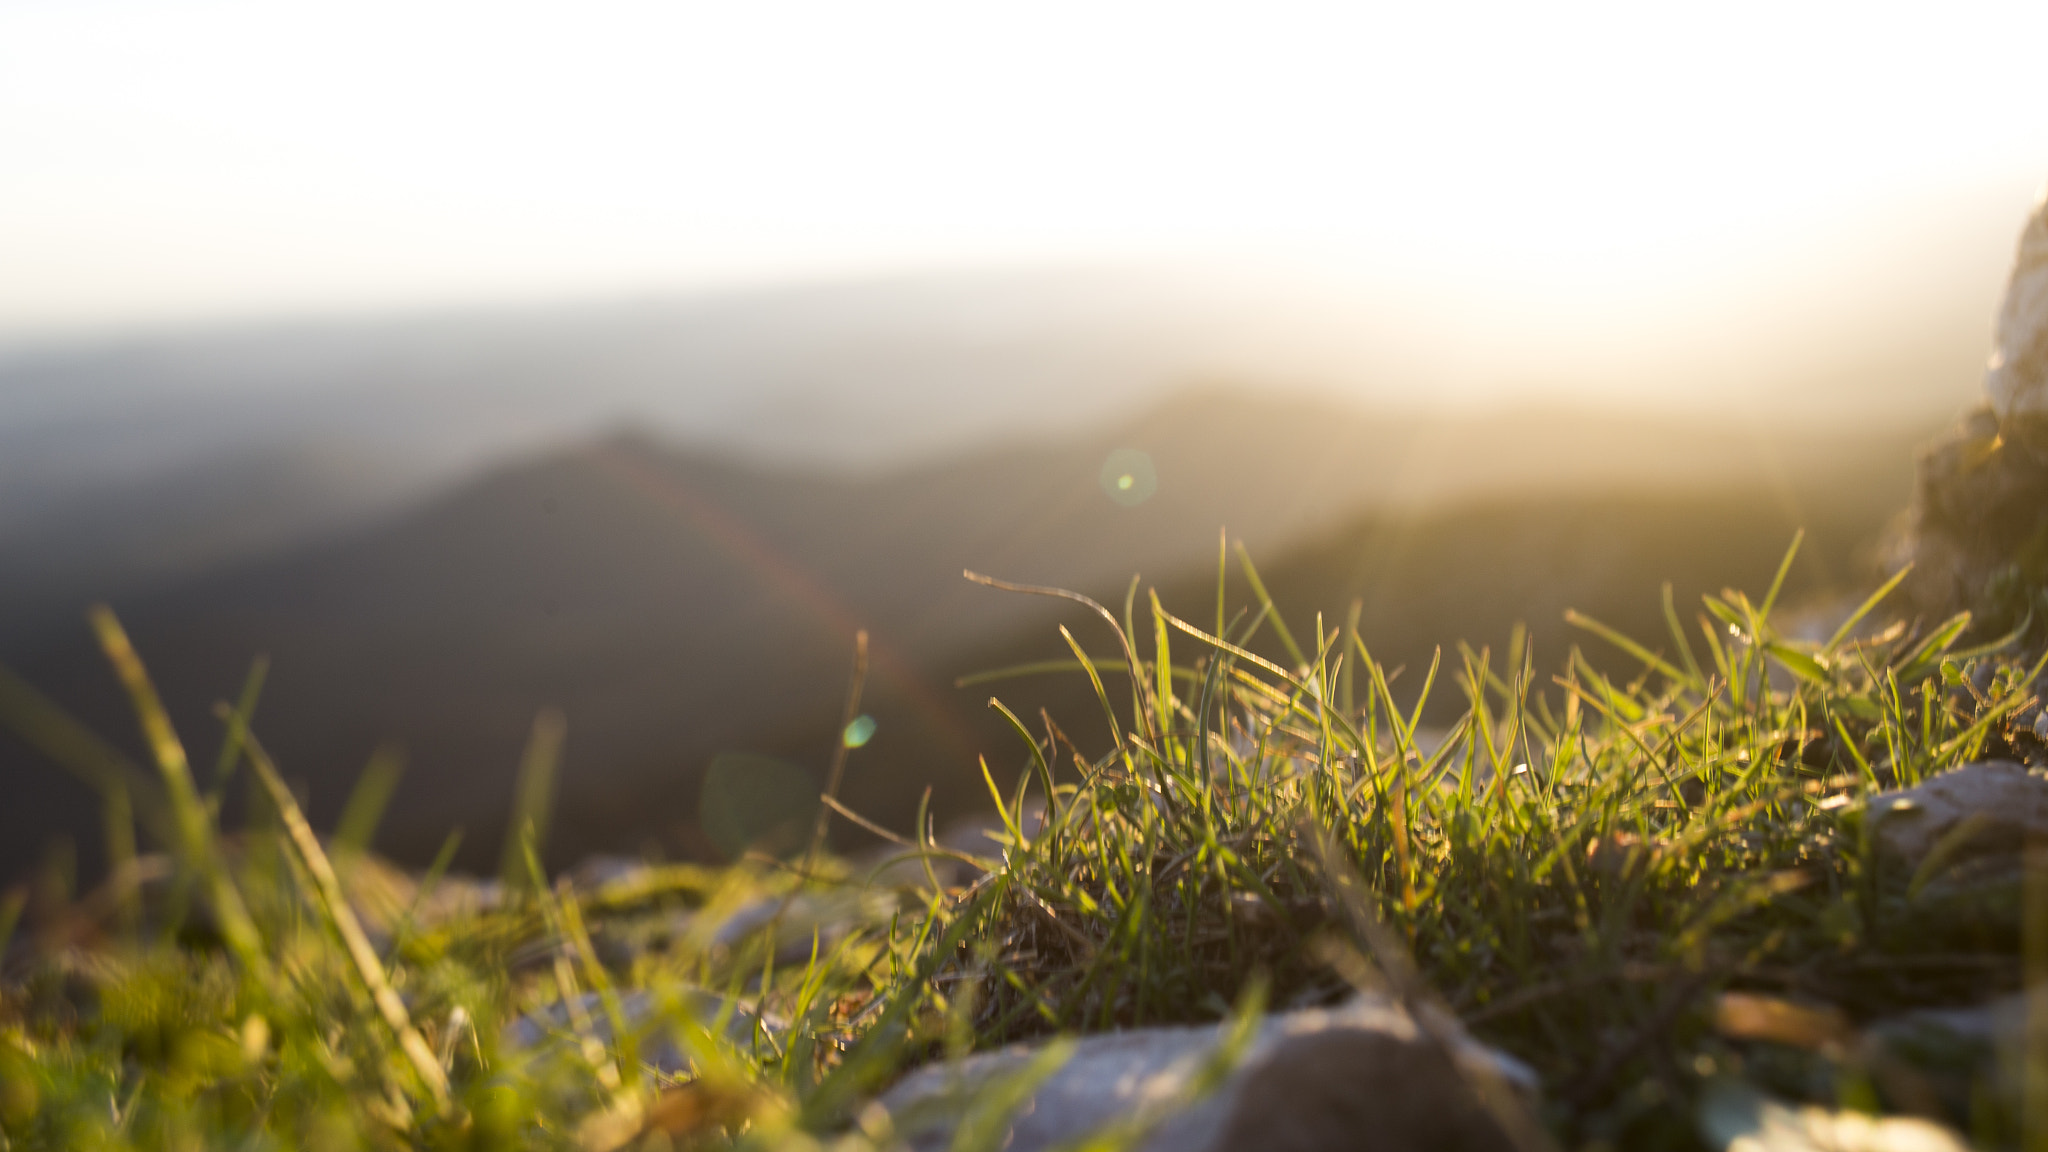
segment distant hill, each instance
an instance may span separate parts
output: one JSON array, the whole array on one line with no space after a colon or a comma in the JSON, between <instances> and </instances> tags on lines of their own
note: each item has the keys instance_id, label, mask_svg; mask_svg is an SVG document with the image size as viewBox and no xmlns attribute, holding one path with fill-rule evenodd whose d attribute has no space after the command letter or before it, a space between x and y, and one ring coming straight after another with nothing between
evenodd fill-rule
<instances>
[{"instance_id":1,"label":"distant hill","mask_svg":"<svg viewBox=\"0 0 2048 1152\"><path fill-rule=\"evenodd\" d=\"M111 482L177 483L177 473L231 458L311 451L372 464L381 483L418 495L515 453L546 451L633 420L666 443L707 446L778 467L887 470L941 460L974 444L1085 436L1193 384L1247 382L1420 411L1471 411L1538 394L1592 407L1786 421L1884 424L1967 403L1980 373L1992 292L2010 244L2000 228L1989 269L1960 276L1946 259L1806 282L1792 273L1740 292L1735 310L1666 301L1670 322L1566 332L1479 306L1468 294L1351 286L1243 269L1141 266L966 270L724 292L105 334L37 345L0 344L0 549L10 522ZM1951 240L1942 251L1980 250Z\"/></svg>"},{"instance_id":2,"label":"distant hill","mask_svg":"<svg viewBox=\"0 0 2048 1152\"><path fill-rule=\"evenodd\" d=\"M1254 550L1284 603L1337 613L1364 596L1368 640L1391 662L1427 640L1484 639L1526 616L1552 653L1556 612L1569 603L1629 620L1662 575L1703 586L1765 578L1796 522L1818 529L1817 556L1843 577L1855 550L1904 499L1917 428L1763 440L1740 429L1531 410L1464 417L1368 414L1319 403L1201 394L1184 396L1108 432L1037 446L1011 444L916 467L866 475L774 468L622 433L504 466L399 513L267 556L239 559L114 599L188 738L202 750L218 740L208 706L233 693L253 653L269 652L275 670L256 724L288 775L304 783L316 821L331 821L370 750L389 739L408 749L411 765L378 843L402 860L428 857L451 826L466 825L465 862L491 864L523 738L537 708L563 707L570 725L551 855L559 862L654 841L677 853L707 850L693 823L702 770L720 750L764 751L818 767L830 745L856 626L874 633L876 739L857 756L846 795L882 819L904 825L929 782L940 819L981 805L975 755L1008 765L1015 739L987 720L985 688L953 689L955 676L1047 649L1061 604L966 585L962 567L1117 596L1133 572L1160 583L1171 603L1200 602L1221 527ZM0 622L4 661L105 733L132 744L133 724L71 606L58 620ZM19 871L56 831L76 836L89 863L97 820L89 795L10 738L0 745L0 876ZM1125 508L1104 488L1103 464L1118 448L1145 453L1157 477L1156 495ZM1036 684L1015 689L1064 701L1071 686Z\"/></svg>"},{"instance_id":3,"label":"distant hill","mask_svg":"<svg viewBox=\"0 0 2048 1152\"><path fill-rule=\"evenodd\" d=\"M228 453L138 477L106 477L40 495L13 490L12 516L0 517L0 647L46 627L52 616L75 617L79 604L102 599L120 599L327 538L404 504L406 488L368 461L313 446L283 446L268 450Z\"/></svg>"}]
</instances>

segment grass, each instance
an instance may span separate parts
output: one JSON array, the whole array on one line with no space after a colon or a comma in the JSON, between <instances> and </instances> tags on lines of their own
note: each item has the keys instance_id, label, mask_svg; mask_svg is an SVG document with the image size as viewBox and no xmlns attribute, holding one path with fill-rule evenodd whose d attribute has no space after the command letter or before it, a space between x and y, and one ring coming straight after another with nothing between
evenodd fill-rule
<instances>
[{"instance_id":1,"label":"grass","mask_svg":"<svg viewBox=\"0 0 2048 1152\"><path fill-rule=\"evenodd\" d=\"M371 770L338 835L316 837L256 736L261 672L223 717L217 770L203 788L117 621L94 621L142 721L156 772L129 771L23 687L0 680L0 713L89 777L108 799L113 880L91 899L70 900L59 876L0 905L0 936L21 935L0 982L0 1130L7 1148L889 1148L898 1140L867 1098L909 1063L1030 1038L1170 1022L1212 1021L1341 998L1358 984L1440 1004L1541 1074L1540 1139L1575 1148L1698 1146L1702 1102L1734 1082L1796 1100L1874 1111L1929 1107L1919 1079L1842 1040L1867 1020L1916 1005L1968 1003L2021 983L2022 890L1904 874L1878 857L1862 813L1867 796L1987 755L2037 753L2024 723L2042 665L2017 663L2010 640L1967 648L1970 619L1880 628L1883 590L1827 640L1794 639L1773 622L1791 554L1760 602L1729 591L1686 620L1665 595L1670 635L1646 644L1580 619L1590 642L1618 648L1639 672L1612 679L1575 650L1546 665L1517 636L1499 653L1461 648L1422 670L1382 669L1350 625L1281 619L1247 557L1238 565L1253 606L1229 617L1221 567L1214 619L1192 623L1133 590L1119 612L1063 591L1093 613L1110 647L1091 652L1070 632L1067 671L1090 679L1112 736L1108 747L1076 748L1053 717L1015 717L1022 768L979 766L1002 821L999 856L969 885L922 818L888 864L859 867L815 848L716 870L671 864L589 884L542 876L535 860L560 720L543 716L523 769L512 850L496 888L444 876L397 877L364 852L392 770ZM2040 1137L1989 1074L1969 1073L1946 1119L1989 1147ZM971 1100L954 1147L999 1147L1005 1113L1066 1049ZM237 775L257 798L248 827L226 835L216 816ZM132 847L138 822L172 863L153 880ZM1463 698L1462 718L1432 732L1419 719L1443 693ZM524 1018L541 1043L514 1044L508 1031Z\"/></svg>"}]
</instances>

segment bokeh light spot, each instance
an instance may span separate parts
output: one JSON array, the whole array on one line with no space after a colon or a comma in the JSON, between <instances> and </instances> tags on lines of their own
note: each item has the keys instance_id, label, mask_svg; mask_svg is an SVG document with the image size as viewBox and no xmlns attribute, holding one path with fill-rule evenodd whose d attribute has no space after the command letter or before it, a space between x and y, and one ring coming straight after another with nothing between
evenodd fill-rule
<instances>
[{"instance_id":1,"label":"bokeh light spot","mask_svg":"<svg viewBox=\"0 0 2048 1152\"><path fill-rule=\"evenodd\" d=\"M871 715L862 714L847 724L842 735L843 744L848 748L860 748L872 738L878 724Z\"/></svg>"},{"instance_id":2,"label":"bokeh light spot","mask_svg":"<svg viewBox=\"0 0 2048 1152\"><path fill-rule=\"evenodd\" d=\"M1132 508L1144 503L1156 492L1158 485L1157 474L1151 459L1146 453L1131 448L1120 448L1110 452L1103 465L1100 475L1101 486L1110 499L1121 507Z\"/></svg>"},{"instance_id":3,"label":"bokeh light spot","mask_svg":"<svg viewBox=\"0 0 2048 1152\"><path fill-rule=\"evenodd\" d=\"M755 848L779 856L802 848L819 804L819 784L805 768L773 757L751 753L729 752L716 755L706 772L699 807L699 822L708 839L729 859L736 859Z\"/></svg>"}]
</instances>

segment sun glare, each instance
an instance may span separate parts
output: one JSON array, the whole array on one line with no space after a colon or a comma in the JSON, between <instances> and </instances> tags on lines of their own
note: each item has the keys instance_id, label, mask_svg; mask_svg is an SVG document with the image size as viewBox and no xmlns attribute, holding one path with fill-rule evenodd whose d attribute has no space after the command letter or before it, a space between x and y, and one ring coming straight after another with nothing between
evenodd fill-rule
<instances>
[{"instance_id":1,"label":"sun glare","mask_svg":"<svg viewBox=\"0 0 2048 1152\"><path fill-rule=\"evenodd\" d=\"M2047 173L2048 115L2024 55L2048 38L2048 9L2035 5L1895 9L1842 5L1407 5L1325 6L782 4L538 6L488 4L150 5L115 0L91 5L19 4L0 10L0 287L0 333L266 312L700 287L969 265L1160 260L1286 263L1383 283L1485 283L1526 312L1633 300L1688 278L1746 275L1849 212L1894 223L1942 196L2014 201Z\"/></svg>"}]
</instances>

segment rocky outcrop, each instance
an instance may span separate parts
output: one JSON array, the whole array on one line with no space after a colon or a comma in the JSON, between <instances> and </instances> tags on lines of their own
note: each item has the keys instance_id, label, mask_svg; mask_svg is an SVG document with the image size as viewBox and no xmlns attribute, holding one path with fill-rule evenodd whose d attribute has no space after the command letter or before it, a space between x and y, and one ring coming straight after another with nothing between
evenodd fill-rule
<instances>
[{"instance_id":1,"label":"rocky outcrop","mask_svg":"<svg viewBox=\"0 0 2048 1152\"><path fill-rule=\"evenodd\" d=\"M1996 341L1987 372L1986 387L1991 405L2009 441L2019 444L2037 457L2048 456L2048 198L2043 198L2022 233L2013 270L1997 322Z\"/></svg>"},{"instance_id":2,"label":"rocky outcrop","mask_svg":"<svg viewBox=\"0 0 2048 1152\"><path fill-rule=\"evenodd\" d=\"M2031 615L2048 635L2048 199L2037 205L2022 233L2013 270L1999 315L1985 382L1987 403L1923 457L1904 553L1916 566L1907 590L1919 608L1934 614L1970 609L1992 627L2016 625Z\"/></svg>"},{"instance_id":3,"label":"rocky outcrop","mask_svg":"<svg viewBox=\"0 0 2048 1152\"><path fill-rule=\"evenodd\" d=\"M1010 1152L1041 1152L1113 1126L1137 1130L1139 1152L1235 1152L1242 1149L1301 1152L1510 1149L1513 1145L1474 1089L1481 1080L1515 1091L1533 1090L1535 1077L1520 1064L1463 1036L1447 1020L1443 1029L1458 1037L1448 1051L1422 1032L1404 1010L1386 999L1363 995L1341 1008L1294 1011L1265 1017L1234 1064L1217 1067L1225 1038L1222 1027L1147 1028L1074 1040L1070 1055L1043 1079L1030 1084L1033 1061L1045 1057L1045 1048L1016 1047L919 1069L881 1099L897 1132L919 1152L949 1147L977 1100L1003 1099L1002 1080L1018 1084L1023 1098L1001 1122L1009 1129L998 1145ZM1226 1074L1205 1093L1203 1079L1219 1071Z\"/></svg>"}]
</instances>

